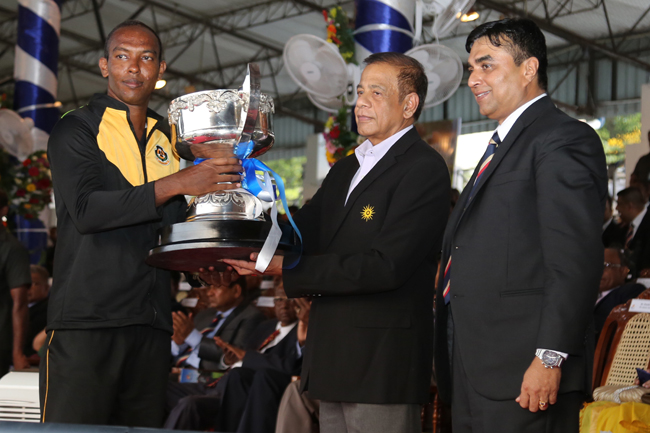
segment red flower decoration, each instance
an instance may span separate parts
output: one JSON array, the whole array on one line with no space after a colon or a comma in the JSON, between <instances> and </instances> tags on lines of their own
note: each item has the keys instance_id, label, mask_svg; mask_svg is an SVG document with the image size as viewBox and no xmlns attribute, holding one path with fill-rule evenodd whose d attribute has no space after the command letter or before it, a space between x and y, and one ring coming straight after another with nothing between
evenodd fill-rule
<instances>
[{"instance_id":1,"label":"red flower decoration","mask_svg":"<svg viewBox=\"0 0 650 433\"><path fill-rule=\"evenodd\" d=\"M24 197L26 193L27 192L23 189L20 189L15 192L16 197Z\"/></svg>"},{"instance_id":2,"label":"red flower decoration","mask_svg":"<svg viewBox=\"0 0 650 433\"><path fill-rule=\"evenodd\" d=\"M28 170L28 174L33 177L38 176L40 172L38 168L36 167L32 167Z\"/></svg>"},{"instance_id":3,"label":"red flower decoration","mask_svg":"<svg viewBox=\"0 0 650 433\"><path fill-rule=\"evenodd\" d=\"M32 162L31 159L27 158L29 159L27 159L23 162L23 166L26 167L28 167L31 163Z\"/></svg>"},{"instance_id":4,"label":"red flower decoration","mask_svg":"<svg viewBox=\"0 0 650 433\"><path fill-rule=\"evenodd\" d=\"M37 204L39 203L39 199L35 198L31 198L29 201L29 203L33 204Z\"/></svg>"},{"instance_id":5,"label":"red flower decoration","mask_svg":"<svg viewBox=\"0 0 650 433\"><path fill-rule=\"evenodd\" d=\"M331 129L329 134L332 139L336 139L339 137L340 133L340 129L338 125L336 125Z\"/></svg>"},{"instance_id":6,"label":"red flower decoration","mask_svg":"<svg viewBox=\"0 0 650 433\"><path fill-rule=\"evenodd\" d=\"M36 185L38 189L44 189L48 188L51 184L50 180L48 178L44 178L36 182Z\"/></svg>"},{"instance_id":7,"label":"red flower decoration","mask_svg":"<svg viewBox=\"0 0 650 433\"><path fill-rule=\"evenodd\" d=\"M328 20L328 12L326 10L322 10L322 13L325 21L327 22Z\"/></svg>"}]
</instances>

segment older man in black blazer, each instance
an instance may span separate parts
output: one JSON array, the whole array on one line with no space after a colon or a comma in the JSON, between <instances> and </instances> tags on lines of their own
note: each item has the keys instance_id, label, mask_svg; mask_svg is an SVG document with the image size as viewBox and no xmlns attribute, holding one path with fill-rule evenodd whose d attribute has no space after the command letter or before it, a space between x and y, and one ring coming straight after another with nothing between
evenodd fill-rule
<instances>
[{"instance_id":1,"label":"older man in black blazer","mask_svg":"<svg viewBox=\"0 0 650 433\"><path fill-rule=\"evenodd\" d=\"M303 389L308 389L311 397L321 399L320 418L321 432L420 432L420 404L428 401L432 355L432 323L433 285L443 229L449 212L450 180L448 170L441 156L421 140L413 126L421 111L427 88L427 80L421 65L412 58L396 53L381 53L368 56L359 86L355 112L359 133L368 139L350 156L335 164L311 202L294 216L304 238L304 253L296 267L283 270L285 290L291 297L312 296L313 300L301 379ZM252 262L226 260L240 272L253 272ZM267 273L282 274L282 258L277 256L271 262Z\"/></svg>"},{"instance_id":2,"label":"older man in black blazer","mask_svg":"<svg viewBox=\"0 0 650 433\"><path fill-rule=\"evenodd\" d=\"M478 26L467 38L470 75L468 82L483 115L500 122L488 149L461 196L445 231L440 282L437 294L435 364L441 398L452 403L453 433L577 432L579 409L588 389L593 351L592 311L603 266L602 224L607 182L605 159L601 142L591 127L564 114L556 108L546 93L546 48L543 34L531 20L507 19Z\"/></svg>"}]
</instances>

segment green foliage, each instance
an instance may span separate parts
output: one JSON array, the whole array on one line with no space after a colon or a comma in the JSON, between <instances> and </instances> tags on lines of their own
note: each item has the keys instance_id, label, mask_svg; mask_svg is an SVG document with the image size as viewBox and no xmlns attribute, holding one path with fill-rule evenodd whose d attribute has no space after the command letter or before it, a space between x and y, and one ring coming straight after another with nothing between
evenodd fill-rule
<instances>
[{"instance_id":1,"label":"green foliage","mask_svg":"<svg viewBox=\"0 0 650 433\"><path fill-rule=\"evenodd\" d=\"M285 159L281 159L265 162L265 164L282 177L285 185L285 191L289 205L296 205L300 206L302 202L303 192L303 178L304 166L306 163L306 156L302 156ZM284 213L282 206L278 203L280 213Z\"/></svg>"},{"instance_id":2,"label":"green foliage","mask_svg":"<svg viewBox=\"0 0 650 433\"><path fill-rule=\"evenodd\" d=\"M606 161L608 165L617 165L622 163L625 159L625 146L629 144L634 144L640 142L641 138L641 113L638 113L630 115L622 116L617 116L606 119L605 126L596 131L600 137L603 144L606 157Z\"/></svg>"}]
</instances>

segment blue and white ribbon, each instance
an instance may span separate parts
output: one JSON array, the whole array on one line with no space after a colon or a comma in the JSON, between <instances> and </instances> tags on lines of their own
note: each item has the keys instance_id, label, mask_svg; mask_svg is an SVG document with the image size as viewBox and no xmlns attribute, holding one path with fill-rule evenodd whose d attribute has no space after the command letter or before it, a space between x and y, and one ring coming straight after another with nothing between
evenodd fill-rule
<instances>
[{"instance_id":1,"label":"blue and white ribbon","mask_svg":"<svg viewBox=\"0 0 650 433\"><path fill-rule=\"evenodd\" d=\"M286 197L284 183L281 177L265 164L257 159L248 157L252 152L254 143L250 140L249 142L239 143L234 147L234 152L237 157L242 160L242 166L244 170L245 176L242 182L242 187L261 200L267 202L272 202L272 206L270 214L272 222L272 227L262 248L258 256L255 267L257 271L262 273L265 271L274 255L280 240L282 233L277 220L277 209L276 202L277 196L270 177L274 178L286 215L299 239L302 249L302 237L300 232L292 218ZM293 263L286 263L282 266L286 269L290 269L295 267L299 261L300 255L297 258ZM256 173L258 171L264 172L264 181L260 181Z\"/></svg>"},{"instance_id":2,"label":"blue and white ribbon","mask_svg":"<svg viewBox=\"0 0 650 433\"><path fill-rule=\"evenodd\" d=\"M270 214L272 222L272 227L259 254L255 269L261 273L265 271L274 255L281 238L282 232L277 221L277 208L276 203L278 192L289 221L300 241L300 246L302 250L302 236L291 215L286 197L284 183L281 177L265 164L257 159L247 157L252 153L254 144L252 141L235 144L234 151L235 156L241 160L245 176L241 183L243 188L262 201L272 203ZM292 269L298 264L300 257L300 253L293 262L283 264L283 269ZM257 176L257 172L264 172L264 181L260 180ZM206 159L196 158L194 164L198 164ZM271 177L275 180L276 191L272 182Z\"/></svg>"},{"instance_id":3,"label":"blue and white ribbon","mask_svg":"<svg viewBox=\"0 0 650 433\"><path fill-rule=\"evenodd\" d=\"M56 105L60 26L61 17L60 6L63 0L19 0L18 27L18 34L16 47L14 77L16 81L15 86L14 106L17 112L23 117L33 118L35 126L49 134L61 115Z\"/></svg>"},{"instance_id":4,"label":"blue and white ribbon","mask_svg":"<svg viewBox=\"0 0 650 433\"><path fill-rule=\"evenodd\" d=\"M395 52L404 53L413 47L414 28L413 24L415 13L415 1L411 0L356 0L356 19L354 36L355 40L356 59L360 63L371 54L382 52Z\"/></svg>"}]
</instances>

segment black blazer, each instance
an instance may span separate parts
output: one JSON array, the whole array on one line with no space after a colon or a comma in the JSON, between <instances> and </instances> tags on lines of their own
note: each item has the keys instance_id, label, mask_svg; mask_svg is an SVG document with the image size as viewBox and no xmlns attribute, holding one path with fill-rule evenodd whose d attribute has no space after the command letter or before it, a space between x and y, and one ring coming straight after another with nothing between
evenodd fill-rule
<instances>
[{"instance_id":1,"label":"black blazer","mask_svg":"<svg viewBox=\"0 0 650 433\"><path fill-rule=\"evenodd\" d=\"M537 348L552 349L571 355L563 366L560 391L588 390L589 366L593 359L593 344L586 348L587 336L593 336L593 329L588 332L603 266L603 247L601 238L607 183L606 167L602 144L593 129L557 110L548 96L533 104L519 117L498 149L483 175L472 200L467 200L477 172L471 178L452 214L443 241L443 267L453 252L450 289L454 328L454 344L458 345L468 380L478 393L492 400L514 399L519 395L523 376L533 359ZM443 303L441 271L437 294L435 364L440 394L444 401L450 402L451 388L447 335L448 306Z\"/></svg>"},{"instance_id":2,"label":"black blazer","mask_svg":"<svg viewBox=\"0 0 650 433\"><path fill-rule=\"evenodd\" d=\"M275 331L278 321L275 319L270 319L259 324L247 340L245 347L246 353L243 359L243 363L242 367L256 370L267 369L279 371L289 375L299 375L302 363L302 357L297 348L297 324L279 343L262 353L258 351L259 348L270 335Z\"/></svg>"},{"instance_id":3,"label":"black blazer","mask_svg":"<svg viewBox=\"0 0 650 433\"><path fill-rule=\"evenodd\" d=\"M605 247L613 246L616 245L622 248L625 244L628 227L627 225L617 223L613 218L604 230L602 234L602 240Z\"/></svg>"},{"instance_id":4,"label":"black blazer","mask_svg":"<svg viewBox=\"0 0 650 433\"><path fill-rule=\"evenodd\" d=\"M627 283L614 289L603 298L594 308L595 332L595 340L597 341L607 318L611 311L617 306L623 304L629 300L635 298L646 289L643 285L635 283Z\"/></svg>"},{"instance_id":5,"label":"black blazer","mask_svg":"<svg viewBox=\"0 0 650 433\"><path fill-rule=\"evenodd\" d=\"M630 259L633 264L632 275L636 277L642 269L650 268L650 211L647 211L641 222L633 238L630 243L629 248Z\"/></svg>"},{"instance_id":6,"label":"black blazer","mask_svg":"<svg viewBox=\"0 0 650 433\"><path fill-rule=\"evenodd\" d=\"M449 214L450 176L443 158L420 138L413 128L397 142L355 188L345 204L348 188L360 165L354 154L334 165L310 204L303 207L295 218L304 236L305 253L296 268L284 271L285 290L290 297L313 296L301 378L303 389L309 389L311 397L324 400L364 403L422 403L428 401L432 358L432 305L436 263L445 223Z\"/></svg>"},{"instance_id":7,"label":"black blazer","mask_svg":"<svg viewBox=\"0 0 650 433\"><path fill-rule=\"evenodd\" d=\"M215 335L221 337L223 341L239 347L243 346L245 341L255 328L260 323L264 320L263 314L253 305L242 303L227 317L223 325L220 327ZM201 359L200 368L210 370L218 370L222 369L220 362L223 355L222 349L216 345L213 339L204 337L199 346L199 356ZM207 309L197 314L195 321L195 326L199 331L209 326L217 311L214 309Z\"/></svg>"}]
</instances>

